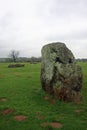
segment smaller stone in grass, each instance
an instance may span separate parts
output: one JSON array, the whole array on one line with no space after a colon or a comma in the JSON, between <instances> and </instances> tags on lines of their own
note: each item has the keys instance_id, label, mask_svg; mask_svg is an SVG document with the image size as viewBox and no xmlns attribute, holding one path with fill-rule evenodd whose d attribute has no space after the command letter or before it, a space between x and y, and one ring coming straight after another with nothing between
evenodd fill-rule
<instances>
[{"instance_id":1,"label":"smaller stone in grass","mask_svg":"<svg viewBox=\"0 0 87 130\"><path fill-rule=\"evenodd\" d=\"M24 121L28 118L24 115L17 115L13 117L15 118L14 119L17 121Z\"/></svg>"},{"instance_id":2,"label":"smaller stone in grass","mask_svg":"<svg viewBox=\"0 0 87 130\"><path fill-rule=\"evenodd\" d=\"M51 105L54 105L55 103L55 99L51 99L50 102Z\"/></svg>"},{"instance_id":3,"label":"smaller stone in grass","mask_svg":"<svg viewBox=\"0 0 87 130\"><path fill-rule=\"evenodd\" d=\"M50 126L53 128L61 128L62 126L62 124L57 122L52 122L50 123L44 122L40 125L43 127Z\"/></svg>"},{"instance_id":4,"label":"smaller stone in grass","mask_svg":"<svg viewBox=\"0 0 87 130\"><path fill-rule=\"evenodd\" d=\"M16 63L18 64L10 64L9 63L8 68L13 68L20 67L24 67L25 65L26 64L22 64Z\"/></svg>"},{"instance_id":5,"label":"smaller stone in grass","mask_svg":"<svg viewBox=\"0 0 87 130\"><path fill-rule=\"evenodd\" d=\"M61 128L62 126L62 124L60 123L55 122L51 122L50 125L51 127L56 128Z\"/></svg>"},{"instance_id":6,"label":"smaller stone in grass","mask_svg":"<svg viewBox=\"0 0 87 130\"><path fill-rule=\"evenodd\" d=\"M49 96L45 96L44 98L45 100L49 100Z\"/></svg>"},{"instance_id":7,"label":"smaller stone in grass","mask_svg":"<svg viewBox=\"0 0 87 130\"><path fill-rule=\"evenodd\" d=\"M78 117L81 113L83 111L80 109L76 109L75 112Z\"/></svg>"},{"instance_id":8,"label":"smaller stone in grass","mask_svg":"<svg viewBox=\"0 0 87 130\"><path fill-rule=\"evenodd\" d=\"M5 102L8 100L6 97L2 97L1 96L0 101Z\"/></svg>"},{"instance_id":9,"label":"smaller stone in grass","mask_svg":"<svg viewBox=\"0 0 87 130\"><path fill-rule=\"evenodd\" d=\"M1 114L6 115L10 114L14 112L14 109L4 109L6 110L2 110L1 113Z\"/></svg>"}]
</instances>

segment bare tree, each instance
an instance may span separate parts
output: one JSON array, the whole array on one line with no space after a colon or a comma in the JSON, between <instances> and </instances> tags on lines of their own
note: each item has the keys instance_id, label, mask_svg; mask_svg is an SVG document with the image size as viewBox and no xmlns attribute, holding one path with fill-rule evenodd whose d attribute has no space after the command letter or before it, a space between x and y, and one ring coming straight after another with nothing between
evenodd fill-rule
<instances>
[{"instance_id":1,"label":"bare tree","mask_svg":"<svg viewBox=\"0 0 87 130\"><path fill-rule=\"evenodd\" d=\"M14 62L16 62L18 58L19 54L19 51L14 50L10 50L12 51L9 53L9 58Z\"/></svg>"}]
</instances>

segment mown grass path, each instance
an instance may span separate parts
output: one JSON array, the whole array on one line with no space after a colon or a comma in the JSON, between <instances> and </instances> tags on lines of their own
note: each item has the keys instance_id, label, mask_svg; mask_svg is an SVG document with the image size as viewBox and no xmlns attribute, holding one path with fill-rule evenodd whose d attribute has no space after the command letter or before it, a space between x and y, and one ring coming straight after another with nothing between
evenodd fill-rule
<instances>
[{"instance_id":1,"label":"mown grass path","mask_svg":"<svg viewBox=\"0 0 87 130\"><path fill-rule=\"evenodd\" d=\"M57 129L66 130L87 130L87 62L83 63L82 64L81 62L77 64L80 64L83 70L83 86L82 91L83 99L81 103L67 103L59 101L54 99L50 96L45 93L41 88L40 79L40 64L33 64L25 63L25 67L19 68L8 68L8 63L0 63L0 130L53 130Z\"/></svg>"}]
</instances>

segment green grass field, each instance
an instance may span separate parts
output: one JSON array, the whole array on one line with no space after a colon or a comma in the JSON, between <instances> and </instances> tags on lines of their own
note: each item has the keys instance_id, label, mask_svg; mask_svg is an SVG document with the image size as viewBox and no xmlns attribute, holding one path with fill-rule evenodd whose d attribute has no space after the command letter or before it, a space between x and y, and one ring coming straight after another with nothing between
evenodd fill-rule
<instances>
[{"instance_id":1,"label":"green grass field","mask_svg":"<svg viewBox=\"0 0 87 130\"><path fill-rule=\"evenodd\" d=\"M83 99L81 103L66 103L61 101L55 100L44 92L43 91L41 87L40 80L40 64L31 64L27 63L26 62L25 67L19 68L7 68L8 64L6 63L0 63L0 130L58 130L87 130L87 62L83 63L79 63L81 66L83 70L83 86L82 91ZM54 123L52 122L59 123L59 128L55 128L50 124ZM20 115L25 117L22 118L24 119L19 119L15 118Z\"/></svg>"}]
</instances>

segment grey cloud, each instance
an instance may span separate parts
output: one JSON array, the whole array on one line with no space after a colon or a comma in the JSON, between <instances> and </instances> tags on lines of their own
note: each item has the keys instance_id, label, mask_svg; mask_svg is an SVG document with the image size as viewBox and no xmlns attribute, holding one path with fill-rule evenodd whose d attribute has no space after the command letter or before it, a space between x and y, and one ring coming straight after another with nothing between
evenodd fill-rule
<instances>
[{"instance_id":1,"label":"grey cloud","mask_svg":"<svg viewBox=\"0 0 87 130\"><path fill-rule=\"evenodd\" d=\"M7 0L3 0L0 5L0 57L5 56L7 56L7 53L12 49L20 50L22 56L26 55L27 56L32 55L30 56L35 55L35 56L40 55L41 47L45 44L49 42L59 41L63 42L63 41L67 43L68 47L70 45L72 50L74 51L77 57L81 56L81 55L85 57L86 55L86 51L79 51L81 46L81 48L87 47L85 44L87 40L87 19L86 17L87 13L87 9L86 4L87 6L87 0L31 0L33 1L25 0ZM77 46L76 48L75 48L73 44L74 42ZM78 53L77 53L76 49L77 48L78 48ZM78 43L79 45L79 49L78 47Z\"/></svg>"},{"instance_id":2,"label":"grey cloud","mask_svg":"<svg viewBox=\"0 0 87 130\"><path fill-rule=\"evenodd\" d=\"M9 26L10 26L12 22L12 18L13 18L11 13L9 12L5 14L0 18L0 28L4 29L3 30Z\"/></svg>"},{"instance_id":3,"label":"grey cloud","mask_svg":"<svg viewBox=\"0 0 87 130\"><path fill-rule=\"evenodd\" d=\"M86 7L87 1L85 0L60 0L62 1L58 0L55 0L54 5L53 12L55 12L53 13L57 15L57 13L61 13L59 14L64 16L65 14L65 16L70 15L74 15L72 14L77 15L75 14L79 15L77 14L83 15L87 13L87 8Z\"/></svg>"},{"instance_id":4,"label":"grey cloud","mask_svg":"<svg viewBox=\"0 0 87 130\"><path fill-rule=\"evenodd\" d=\"M43 0L46 1L41 3L39 9L41 10L37 12L40 16L43 22L44 21L46 23L48 23L48 20L50 24L51 23L53 22L54 25L54 21L56 24L62 21L69 22L69 23L73 21L74 22L78 20L79 23L79 20L84 19L86 19L87 13L87 7L86 9L87 1L85 0L60 0L62 1L58 0Z\"/></svg>"},{"instance_id":5,"label":"grey cloud","mask_svg":"<svg viewBox=\"0 0 87 130\"><path fill-rule=\"evenodd\" d=\"M74 30L68 33L64 33L64 32L61 34L52 34L47 36L46 39L49 39L47 40L52 41L56 40L57 42L58 38L60 40L76 40L81 41L79 40L83 41L81 40L87 40L87 30L82 30L78 31Z\"/></svg>"}]
</instances>

